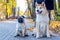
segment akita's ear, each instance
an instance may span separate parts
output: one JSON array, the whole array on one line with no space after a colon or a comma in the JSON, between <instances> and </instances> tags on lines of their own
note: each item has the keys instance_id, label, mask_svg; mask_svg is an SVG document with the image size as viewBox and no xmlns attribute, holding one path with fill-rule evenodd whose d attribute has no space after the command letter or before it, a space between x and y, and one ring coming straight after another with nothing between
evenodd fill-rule
<instances>
[{"instance_id":1,"label":"akita's ear","mask_svg":"<svg viewBox=\"0 0 60 40\"><path fill-rule=\"evenodd\" d=\"M42 6L46 7L45 6L45 3L43 2L42 1Z\"/></svg>"},{"instance_id":2,"label":"akita's ear","mask_svg":"<svg viewBox=\"0 0 60 40\"><path fill-rule=\"evenodd\" d=\"M35 6L38 6L37 2L36 1Z\"/></svg>"},{"instance_id":3,"label":"akita's ear","mask_svg":"<svg viewBox=\"0 0 60 40\"><path fill-rule=\"evenodd\" d=\"M41 5L36 2L36 6L35 4L36 7Z\"/></svg>"}]
</instances>

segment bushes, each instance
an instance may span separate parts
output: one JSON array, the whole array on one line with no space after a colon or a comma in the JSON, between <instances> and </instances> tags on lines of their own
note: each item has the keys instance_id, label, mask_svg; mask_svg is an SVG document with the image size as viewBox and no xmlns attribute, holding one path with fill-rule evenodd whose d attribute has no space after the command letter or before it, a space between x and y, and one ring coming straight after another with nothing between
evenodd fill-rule
<instances>
[{"instance_id":1,"label":"bushes","mask_svg":"<svg viewBox=\"0 0 60 40\"><path fill-rule=\"evenodd\" d=\"M58 9L55 13L55 20L60 21L60 9Z\"/></svg>"}]
</instances>

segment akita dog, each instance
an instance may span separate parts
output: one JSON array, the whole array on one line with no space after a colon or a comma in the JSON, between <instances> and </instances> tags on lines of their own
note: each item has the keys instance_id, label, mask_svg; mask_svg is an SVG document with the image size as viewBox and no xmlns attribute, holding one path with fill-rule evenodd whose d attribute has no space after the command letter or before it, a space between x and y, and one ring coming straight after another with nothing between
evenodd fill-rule
<instances>
[{"instance_id":1,"label":"akita dog","mask_svg":"<svg viewBox=\"0 0 60 40\"><path fill-rule=\"evenodd\" d=\"M18 17L17 20L18 21L16 27L16 36L18 36L19 35L25 37L23 36L27 36L26 27L24 20L24 16L20 17Z\"/></svg>"},{"instance_id":2,"label":"akita dog","mask_svg":"<svg viewBox=\"0 0 60 40\"><path fill-rule=\"evenodd\" d=\"M49 30L49 18L48 14L49 14L45 6L45 3L43 2L40 4L36 3L36 10L35 8L36 16L36 38L42 37L45 36L50 37Z\"/></svg>"}]
</instances>

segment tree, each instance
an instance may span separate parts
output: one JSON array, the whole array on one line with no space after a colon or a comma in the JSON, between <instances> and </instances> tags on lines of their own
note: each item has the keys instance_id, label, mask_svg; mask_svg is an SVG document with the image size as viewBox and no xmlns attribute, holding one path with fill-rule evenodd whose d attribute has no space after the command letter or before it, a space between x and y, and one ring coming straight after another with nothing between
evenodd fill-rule
<instances>
[{"instance_id":1,"label":"tree","mask_svg":"<svg viewBox=\"0 0 60 40\"><path fill-rule=\"evenodd\" d=\"M16 11L16 0L12 0L12 7L13 13L13 17L15 17Z\"/></svg>"},{"instance_id":2,"label":"tree","mask_svg":"<svg viewBox=\"0 0 60 40\"><path fill-rule=\"evenodd\" d=\"M34 21L36 17L34 5L34 0L27 0L28 5L28 9L30 12L31 17Z\"/></svg>"}]
</instances>

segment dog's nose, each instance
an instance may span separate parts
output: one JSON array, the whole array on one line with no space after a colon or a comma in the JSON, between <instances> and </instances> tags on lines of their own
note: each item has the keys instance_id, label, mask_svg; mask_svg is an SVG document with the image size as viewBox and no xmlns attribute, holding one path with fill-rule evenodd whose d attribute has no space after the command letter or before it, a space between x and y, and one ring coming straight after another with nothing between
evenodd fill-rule
<instances>
[{"instance_id":1,"label":"dog's nose","mask_svg":"<svg viewBox=\"0 0 60 40\"><path fill-rule=\"evenodd\" d=\"M39 10L36 11L39 12Z\"/></svg>"}]
</instances>

